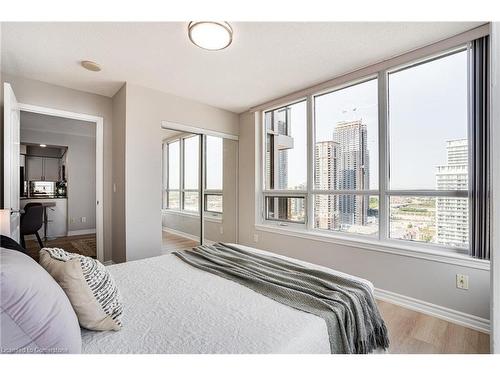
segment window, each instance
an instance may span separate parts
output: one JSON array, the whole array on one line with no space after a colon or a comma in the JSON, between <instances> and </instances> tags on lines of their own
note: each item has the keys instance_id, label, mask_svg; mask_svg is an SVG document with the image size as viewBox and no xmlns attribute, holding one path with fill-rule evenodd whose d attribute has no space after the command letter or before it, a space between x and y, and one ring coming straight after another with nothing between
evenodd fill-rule
<instances>
[{"instance_id":1,"label":"window","mask_svg":"<svg viewBox=\"0 0 500 375\"><path fill-rule=\"evenodd\" d=\"M469 230L468 195L468 162L469 158L468 139L468 72L467 49L443 57L414 65L390 72L388 76L389 106L388 120L389 138L389 149L390 238L416 241L461 248L467 248L469 244L468 235ZM425 195L419 195L418 190L425 191Z\"/></svg>"},{"instance_id":2,"label":"window","mask_svg":"<svg viewBox=\"0 0 500 375\"><path fill-rule=\"evenodd\" d=\"M314 97L314 197L314 228L324 230L374 235L378 233L378 88L376 78Z\"/></svg>"},{"instance_id":3,"label":"window","mask_svg":"<svg viewBox=\"0 0 500 375\"><path fill-rule=\"evenodd\" d=\"M265 223L295 226L304 230L326 233L340 233L344 236L359 236L386 241L404 241L438 249L466 250L469 246L469 188L468 167L471 156L469 149L468 130L469 124L468 107L471 94L468 82L471 73L468 61L468 47L464 46L402 67L381 71L374 75L327 92L309 95L305 100L263 112L262 158L263 180L262 218Z\"/></svg>"},{"instance_id":4,"label":"window","mask_svg":"<svg viewBox=\"0 0 500 375\"><path fill-rule=\"evenodd\" d=\"M199 210L200 182L199 154L201 135L186 135L167 141L163 145L163 209L180 211L190 214L198 214ZM205 211L215 216L220 216L223 212L223 138L206 135L205 140L205 162L206 172L204 198Z\"/></svg>"},{"instance_id":5,"label":"window","mask_svg":"<svg viewBox=\"0 0 500 375\"><path fill-rule=\"evenodd\" d=\"M163 148L163 162L164 189L163 208L165 209L197 213L199 209L199 135L183 137L164 143Z\"/></svg>"},{"instance_id":6,"label":"window","mask_svg":"<svg viewBox=\"0 0 500 375\"><path fill-rule=\"evenodd\" d=\"M191 137L183 138L183 179L184 177L183 186L183 191L182 195L183 203L183 207L184 211L199 212L199 140L200 136L196 135Z\"/></svg>"},{"instance_id":7,"label":"window","mask_svg":"<svg viewBox=\"0 0 500 375\"><path fill-rule=\"evenodd\" d=\"M301 102L284 107L271 111L265 113L266 139L266 187L269 189L284 190L305 190L307 182L307 125L306 100Z\"/></svg>"},{"instance_id":8,"label":"window","mask_svg":"<svg viewBox=\"0 0 500 375\"><path fill-rule=\"evenodd\" d=\"M167 179L163 182L167 186L164 190L164 208L171 209L180 209L180 141L177 140L172 142L164 144L164 159L166 155L166 163L163 164L167 166Z\"/></svg>"},{"instance_id":9,"label":"window","mask_svg":"<svg viewBox=\"0 0 500 375\"><path fill-rule=\"evenodd\" d=\"M206 149L205 153L206 157L205 159L206 163L205 180L206 187L205 194L205 211L214 214L222 214L223 210L223 151L223 139L220 137L206 135Z\"/></svg>"}]
</instances>

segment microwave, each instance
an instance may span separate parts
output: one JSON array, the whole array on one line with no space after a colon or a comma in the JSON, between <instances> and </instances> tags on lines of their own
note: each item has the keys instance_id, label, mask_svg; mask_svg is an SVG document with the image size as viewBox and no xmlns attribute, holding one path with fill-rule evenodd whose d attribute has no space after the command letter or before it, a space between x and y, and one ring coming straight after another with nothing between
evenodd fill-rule
<instances>
[{"instance_id":1,"label":"microwave","mask_svg":"<svg viewBox=\"0 0 500 375\"><path fill-rule=\"evenodd\" d=\"M29 197L52 197L56 195L56 182L48 181L29 181Z\"/></svg>"}]
</instances>

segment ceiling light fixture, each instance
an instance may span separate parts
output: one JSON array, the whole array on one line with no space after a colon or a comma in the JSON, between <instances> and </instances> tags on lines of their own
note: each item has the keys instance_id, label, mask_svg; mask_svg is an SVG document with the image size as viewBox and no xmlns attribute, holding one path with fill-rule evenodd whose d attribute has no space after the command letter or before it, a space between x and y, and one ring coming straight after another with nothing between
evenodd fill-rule
<instances>
[{"instance_id":1,"label":"ceiling light fixture","mask_svg":"<svg viewBox=\"0 0 500 375\"><path fill-rule=\"evenodd\" d=\"M40 147L44 148L48 146L45 144L40 144Z\"/></svg>"},{"instance_id":2,"label":"ceiling light fixture","mask_svg":"<svg viewBox=\"0 0 500 375\"><path fill-rule=\"evenodd\" d=\"M231 27L227 22L219 21L191 21L188 26L188 35L192 43L201 48L212 51L221 50L227 47L232 43L233 31Z\"/></svg>"},{"instance_id":3,"label":"ceiling light fixture","mask_svg":"<svg viewBox=\"0 0 500 375\"><path fill-rule=\"evenodd\" d=\"M81 61L81 66L86 69L90 71L97 72L101 71L101 67L96 63L92 61Z\"/></svg>"}]
</instances>

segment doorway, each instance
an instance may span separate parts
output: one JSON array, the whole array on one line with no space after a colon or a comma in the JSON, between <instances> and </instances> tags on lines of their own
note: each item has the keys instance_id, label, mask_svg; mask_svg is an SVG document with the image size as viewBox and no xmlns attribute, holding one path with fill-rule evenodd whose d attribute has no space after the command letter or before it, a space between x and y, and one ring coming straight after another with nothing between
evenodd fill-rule
<instances>
[{"instance_id":1,"label":"doorway","mask_svg":"<svg viewBox=\"0 0 500 375\"><path fill-rule=\"evenodd\" d=\"M42 174L36 178L32 175L27 181L27 176L21 179L23 173L27 172L25 158L24 165L25 171L21 173L21 149L24 142L26 147L35 145L38 152L42 149L62 150L66 149L67 155L71 155L71 148L64 142L58 141L50 142L51 133L47 132L48 140L31 142L27 139L21 139L21 117L32 118L39 116L50 118L55 122L60 121L72 121L91 128L95 140L93 150L95 155L92 172L94 177L92 201L89 201L94 216L84 214L76 217L68 215L68 208L62 204L53 209L60 209L61 214L56 217L60 221L64 215L63 221L66 227L65 236L59 235L64 233L47 232L47 246L60 247L71 252L85 253L95 242L95 257L104 263L103 216L103 121L102 117L38 106L17 102L15 95L10 85L7 82L4 86L4 98L9 98L9 104L4 113L4 123L8 132L4 138L5 155L10 155L5 161L4 196L4 208L10 212L11 222L7 233L19 242L19 219L23 204L21 199L25 191L31 193L41 192L45 189L54 189L54 195L63 195L71 190L71 175L68 168L61 159L40 154L33 165L32 171L41 170ZM75 227L76 221L80 224L87 224L89 220L95 228L70 230ZM30 181L38 181L38 184L30 184ZM41 168L34 167L36 163L40 164ZM80 181L78 185L86 184ZM42 233L45 238L45 228ZM55 229L54 224L51 229Z\"/></svg>"}]
</instances>

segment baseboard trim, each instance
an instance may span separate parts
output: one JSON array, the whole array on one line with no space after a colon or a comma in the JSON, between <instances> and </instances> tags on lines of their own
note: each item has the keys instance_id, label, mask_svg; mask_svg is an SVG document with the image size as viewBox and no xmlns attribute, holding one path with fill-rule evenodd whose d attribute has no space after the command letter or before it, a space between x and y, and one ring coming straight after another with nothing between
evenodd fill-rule
<instances>
[{"instance_id":1,"label":"baseboard trim","mask_svg":"<svg viewBox=\"0 0 500 375\"><path fill-rule=\"evenodd\" d=\"M484 333L490 334L490 321L487 319L448 308L410 297L377 288L375 288L375 298L412 310L419 312L445 320L465 327L474 329Z\"/></svg>"},{"instance_id":2,"label":"baseboard trim","mask_svg":"<svg viewBox=\"0 0 500 375\"><path fill-rule=\"evenodd\" d=\"M109 261L104 261L103 264L105 266L107 266L115 264L113 260L107 260Z\"/></svg>"},{"instance_id":3,"label":"baseboard trim","mask_svg":"<svg viewBox=\"0 0 500 375\"><path fill-rule=\"evenodd\" d=\"M176 230L166 227L162 227L162 229L165 233L166 232L186 238L194 241L198 241L200 240L199 236L197 236L184 232ZM210 245L215 243L216 242L206 239L205 238L205 243Z\"/></svg>"},{"instance_id":4,"label":"baseboard trim","mask_svg":"<svg viewBox=\"0 0 500 375\"><path fill-rule=\"evenodd\" d=\"M94 234L96 233L96 229L94 228L92 229L87 229L68 231L67 235L70 236L83 235L90 234Z\"/></svg>"}]
</instances>

